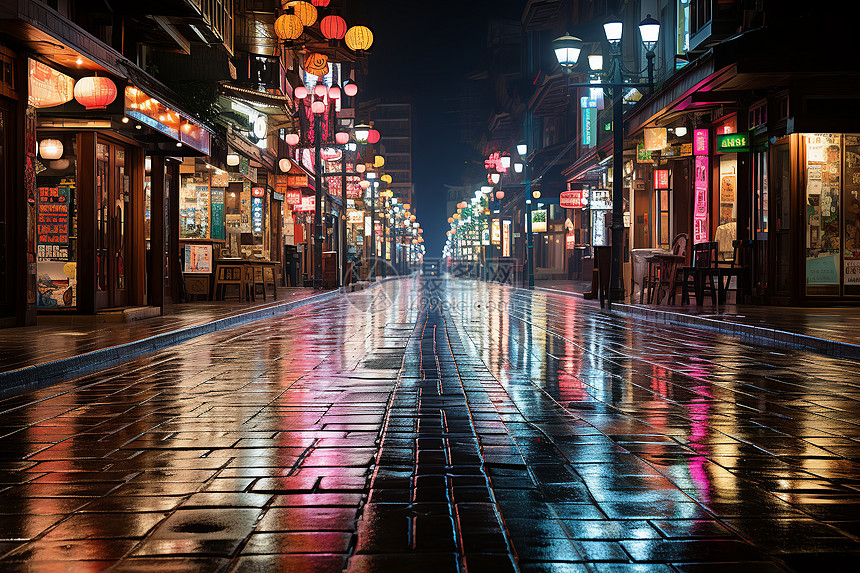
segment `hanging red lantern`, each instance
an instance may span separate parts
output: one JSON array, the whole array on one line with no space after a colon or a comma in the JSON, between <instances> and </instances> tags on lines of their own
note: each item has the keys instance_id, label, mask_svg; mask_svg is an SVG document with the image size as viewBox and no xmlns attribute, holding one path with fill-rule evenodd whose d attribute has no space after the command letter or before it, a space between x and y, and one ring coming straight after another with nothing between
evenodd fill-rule
<instances>
[{"instance_id":1,"label":"hanging red lantern","mask_svg":"<svg viewBox=\"0 0 860 573\"><path fill-rule=\"evenodd\" d=\"M314 6L319 7L326 7L330 4L330 0L311 0L311 2Z\"/></svg>"},{"instance_id":2,"label":"hanging red lantern","mask_svg":"<svg viewBox=\"0 0 860 573\"><path fill-rule=\"evenodd\" d=\"M335 135L335 141L339 144L344 144L348 143L349 139L349 134L345 132L337 132Z\"/></svg>"},{"instance_id":3,"label":"hanging red lantern","mask_svg":"<svg viewBox=\"0 0 860 573\"><path fill-rule=\"evenodd\" d=\"M373 144L378 143L381 137L379 131L374 129L370 129L368 133L368 137L367 139L368 143Z\"/></svg>"},{"instance_id":4,"label":"hanging red lantern","mask_svg":"<svg viewBox=\"0 0 860 573\"><path fill-rule=\"evenodd\" d=\"M94 76L80 79L76 83L73 91L75 100L82 105L88 110L97 109L104 109L116 99L117 91L115 84L109 78Z\"/></svg>"},{"instance_id":5,"label":"hanging red lantern","mask_svg":"<svg viewBox=\"0 0 860 573\"><path fill-rule=\"evenodd\" d=\"M345 37L347 30L347 23L341 16L335 15L330 15L325 17L321 20L320 27L322 33L324 37L330 40L340 40Z\"/></svg>"}]
</instances>

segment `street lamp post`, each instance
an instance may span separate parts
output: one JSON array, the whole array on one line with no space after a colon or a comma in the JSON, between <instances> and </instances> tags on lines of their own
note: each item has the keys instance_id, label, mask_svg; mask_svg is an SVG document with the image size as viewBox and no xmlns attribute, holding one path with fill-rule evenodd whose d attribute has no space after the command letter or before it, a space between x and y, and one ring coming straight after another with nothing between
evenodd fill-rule
<instances>
[{"instance_id":1,"label":"street lamp post","mask_svg":"<svg viewBox=\"0 0 860 573\"><path fill-rule=\"evenodd\" d=\"M321 121L325 106L323 105L323 110L318 112L318 106L312 107L314 117L315 169L314 177L315 185L314 246L314 274L313 285L316 290L322 287L322 258L324 234L322 219L322 170L321 147ZM319 103L323 102L314 102L314 104Z\"/></svg>"},{"instance_id":2,"label":"street lamp post","mask_svg":"<svg viewBox=\"0 0 860 573\"><path fill-rule=\"evenodd\" d=\"M526 253L526 262L527 266L525 279L526 285L529 289L534 289L534 253L532 223L532 202L531 181L529 171L529 165L526 159L528 152L528 147L526 143L521 143L517 145L517 151L522 160L522 168L525 181L526 225L526 240L527 244Z\"/></svg>"},{"instance_id":3,"label":"street lamp post","mask_svg":"<svg viewBox=\"0 0 860 573\"><path fill-rule=\"evenodd\" d=\"M610 46L611 70L603 76L609 81L604 83L573 84L572 87L605 88L611 89L613 110L613 169L611 235L612 239L609 302L624 299L624 287L622 277L624 247L623 200L623 97L625 87L635 87L635 84L624 84L621 43L624 24L619 20L611 20L604 23L605 36ZM559 63L566 72L570 73L577 62L582 48L582 40L568 35L553 40L553 48ZM648 66L648 89L653 91L653 68L654 52L659 36L659 22L649 15L639 24L640 32L645 49ZM594 71L602 71L602 58L590 59L589 63Z\"/></svg>"}]
</instances>

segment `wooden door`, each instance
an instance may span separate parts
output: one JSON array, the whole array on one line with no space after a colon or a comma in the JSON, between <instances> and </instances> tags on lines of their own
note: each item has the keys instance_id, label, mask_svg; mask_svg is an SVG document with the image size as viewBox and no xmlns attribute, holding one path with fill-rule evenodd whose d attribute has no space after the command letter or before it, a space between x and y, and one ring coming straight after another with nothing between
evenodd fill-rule
<instances>
[{"instance_id":1,"label":"wooden door","mask_svg":"<svg viewBox=\"0 0 860 573\"><path fill-rule=\"evenodd\" d=\"M97 289L96 308L124 306L129 304L131 234L130 229L130 179L126 165L126 151L124 147L107 141L97 141L96 148L96 284Z\"/></svg>"},{"instance_id":2,"label":"wooden door","mask_svg":"<svg viewBox=\"0 0 860 573\"><path fill-rule=\"evenodd\" d=\"M14 131L10 123L12 115L9 107L4 103L0 101L0 323L5 319L13 319L16 313L15 304L15 275L13 268L15 264L14 217L14 187L10 172L9 155L13 149L9 144Z\"/></svg>"}]
</instances>

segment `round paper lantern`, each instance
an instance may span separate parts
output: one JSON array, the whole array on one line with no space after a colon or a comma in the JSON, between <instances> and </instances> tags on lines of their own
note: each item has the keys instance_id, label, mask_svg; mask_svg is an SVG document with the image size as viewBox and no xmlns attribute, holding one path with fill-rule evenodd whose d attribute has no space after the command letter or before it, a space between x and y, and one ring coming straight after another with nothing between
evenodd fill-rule
<instances>
[{"instance_id":1,"label":"round paper lantern","mask_svg":"<svg viewBox=\"0 0 860 573\"><path fill-rule=\"evenodd\" d=\"M328 91L328 95L330 99L340 99L341 95L341 91L339 87L337 86L331 86Z\"/></svg>"},{"instance_id":2,"label":"round paper lantern","mask_svg":"<svg viewBox=\"0 0 860 573\"><path fill-rule=\"evenodd\" d=\"M347 47L354 51L365 50L369 49L373 43L373 35L370 29L364 26L353 26L346 31L345 40Z\"/></svg>"},{"instance_id":3,"label":"round paper lantern","mask_svg":"<svg viewBox=\"0 0 860 573\"><path fill-rule=\"evenodd\" d=\"M505 194L504 193L502 190L500 190L496 192L496 198L499 200L503 199Z\"/></svg>"},{"instance_id":4,"label":"round paper lantern","mask_svg":"<svg viewBox=\"0 0 860 573\"><path fill-rule=\"evenodd\" d=\"M74 87L74 96L76 101L82 105L88 110L97 109L104 109L116 99L117 91L115 84L109 78L103 77L94 76L83 78L77 81Z\"/></svg>"},{"instance_id":5,"label":"round paper lantern","mask_svg":"<svg viewBox=\"0 0 860 573\"><path fill-rule=\"evenodd\" d=\"M64 149L62 142L56 139L43 139L39 144L39 150L42 158L48 160L56 160L62 157Z\"/></svg>"},{"instance_id":6,"label":"round paper lantern","mask_svg":"<svg viewBox=\"0 0 860 573\"><path fill-rule=\"evenodd\" d=\"M319 97L324 97L326 94L327 89L325 85L320 83L321 84L317 84L314 88L314 94Z\"/></svg>"},{"instance_id":7,"label":"round paper lantern","mask_svg":"<svg viewBox=\"0 0 860 573\"><path fill-rule=\"evenodd\" d=\"M311 0L311 2L314 6L319 7L326 7L330 4L330 0Z\"/></svg>"},{"instance_id":8,"label":"round paper lantern","mask_svg":"<svg viewBox=\"0 0 860 573\"><path fill-rule=\"evenodd\" d=\"M311 26L316 22L318 14L316 7L307 2L301 1L291 1L286 4L286 8L292 8L294 14L299 17L304 26Z\"/></svg>"},{"instance_id":9,"label":"round paper lantern","mask_svg":"<svg viewBox=\"0 0 860 573\"><path fill-rule=\"evenodd\" d=\"M317 53L311 53L306 56L305 61L304 68L310 75L323 76L329 72L328 58L326 55Z\"/></svg>"},{"instance_id":10,"label":"round paper lantern","mask_svg":"<svg viewBox=\"0 0 860 573\"><path fill-rule=\"evenodd\" d=\"M339 144L344 144L348 143L349 139L349 134L345 132L337 132L335 135L335 141Z\"/></svg>"},{"instance_id":11,"label":"round paper lantern","mask_svg":"<svg viewBox=\"0 0 860 573\"><path fill-rule=\"evenodd\" d=\"M302 86L297 86L299 87L295 88L294 93L295 97L299 99L303 99L307 97L308 95L308 91L306 87Z\"/></svg>"},{"instance_id":12,"label":"round paper lantern","mask_svg":"<svg viewBox=\"0 0 860 573\"><path fill-rule=\"evenodd\" d=\"M366 189L370 186L370 182L366 180L361 180L359 183L359 184L362 189Z\"/></svg>"},{"instance_id":13,"label":"round paper lantern","mask_svg":"<svg viewBox=\"0 0 860 573\"><path fill-rule=\"evenodd\" d=\"M350 97L354 97L357 94L358 90L357 84L351 82L346 84L345 83L343 90L346 95Z\"/></svg>"},{"instance_id":14,"label":"round paper lantern","mask_svg":"<svg viewBox=\"0 0 860 573\"><path fill-rule=\"evenodd\" d=\"M378 130L372 129L371 129L368 134L368 140L367 138L368 143L373 144L378 143L381 137L381 136Z\"/></svg>"},{"instance_id":15,"label":"round paper lantern","mask_svg":"<svg viewBox=\"0 0 860 573\"><path fill-rule=\"evenodd\" d=\"M299 142L299 136L294 133L290 133L286 135L285 140L288 145L293 146L297 145Z\"/></svg>"},{"instance_id":16,"label":"round paper lantern","mask_svg":"<svg viewBox=\"0 0 860 573\"><path fill-rule=\"evenodd\" d=\"M325 103L321 101L316 101L312 103L311 108L312 113L317 114L321 114L325 112Z\"/></svg>"},{"instance_id":17,"label":"round paper lantern","mask_svg":"<svg viewBox=\"0 0 860 573\"><path fill-rule=\"evenodd\" d=\"M289 159L287 158L281 158L278 163L280 169L282 173L287 173L290 171L291 167L291 163Z\"/></svg>"},{"instance_id":18,"label":"round paper lantern","mask_svg":"<svg viewBox=\"0 0 860 573\"><path fill-rule=\"evenodd\" d=\"M364 173L366 169L366 166L362 163L356 165L355 169L357 173Z\"/></svg>"},{"instance_id":19,"label":"round paper lantern","mask_svg":"<svg viewBox=\"0 0 860 573\"><path fill-rule=\"evenodd\" d=\"M348 27L346 21L341 16L335 15L330 15L323 18L320 23L320 29L324 37L330 40L340 40L344 38L347 32Z\"/></svg>"},{"instance_id":20,"label":"round paper lantern","mask_svg":"<svg viewBox=\"0 0 860 573\"><path fill-rule=\"evenodd\" d=\"M278 38L282 40L294 40L300 37L303 32L304 26L301 19L296 14L283 14L277 18L274 25L274 30Z\"/></svg>"},{"instance_id":21,"label":"round paper lantern","mask_svg":"<svg viewBox=\"0 0 860 573\"><path fill-rule=\"evenodd\" d=\"M67 159L62 158L60 159L51 161L49 165L52 170L62 171L68 168L71 162Z\"/></svg>"}]
</instances>

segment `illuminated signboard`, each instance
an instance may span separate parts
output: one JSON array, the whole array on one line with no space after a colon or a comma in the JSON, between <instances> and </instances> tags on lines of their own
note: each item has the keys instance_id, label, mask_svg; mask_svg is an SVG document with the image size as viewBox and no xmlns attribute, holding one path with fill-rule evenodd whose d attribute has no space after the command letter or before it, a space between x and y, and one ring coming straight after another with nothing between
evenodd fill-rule
<instances>
[{"instance_id":1,"label":"illuminated signboard","mask_svg":"<svg viewBox=\"0 0 860 573\"><path fill-rule=\"evenodd\" d=\"M493 219L491 226L491 240L492 244L497 245L501 244L501 224L499 219Z\"/></svg>"},{"instance_id":2,"label":"illuminated signboard","mask_svg":"<svg viewBox=\"0 0 860 573\"><path fill-rule=\"evenodd\" d=\"M259 187L255 187L251 189L252 195L254 197L264 197L265 195L265 188Z\"/></svg>"},{"instance_id":3,"label":"illuminated signboard","mask_svg":"<svg viewBox=\"0 0 860 573\"><path fill-rule=\"evenodd\" d=\"M251 209L251 220L252 230L255 235L262 235L263 213L263 199L256 196L252 198Z\"/></svg>"},{"instance_id":4,"label":"illuminated signboard","mask_svg":"<svg viewBox=\"0 0 860 573\"><path fill-rule=\"evenodd\" d=\"M364 221L364 211L360 211L354 210L356 211L347 211L347 222L350 224L362 224Z\"/></svg>"},{"instance_id":5,"label":"illuminated signboard","mask_svg":"<svg viewBox=\"0 0 860 573\"><path fill-rule=\"evenodd\" d=\"M560 206L563 208L568 208L577 209L583 207L583 194L582 190L572 190L568 191L560 192Z\"/></svg>"},{"instance_id":6,"label":"illuminated signboard","mask_svg":"<svg viewBox=\"0 0 860 573\"><path fill-rule=\"evenodd\" d=\"M575 249L576 244L575 240L575 236L572 234L568 234L565 238L565 242L566 248L567 250L571 250Z\"/></svg>"},{"instance_id":7,"label":"illuminated signboard","mask_svg":"<svg viewBox=\"0 0 860 573\"><path fill-rule=\"evenodd\" d=\"M735 133L731 134L718 134L716 137L716 153L728 153L745 152L749 151L749 138L748 133Z\"/></svg>"},{"instance_id":8,"label":"illuminated signboard","mask_svg":"<svg viewBox=\"0 0 860 573\"><path fill-rule=\"evenodd\" d=\"M659 169L653 171L653 179L654 189L661 190L669 189L669 170Z\"/></svg>"},{"instance_id":9,"label":"illuminated signboard","mask_svg":"<svg viewBox=\"0 0 860 573\"><path fill-rule=\"evenodd\" d=\"M124 93L124 110L126 115L151 128L198 151L208 155L210 151L210 135L207 130L191 121L134 86L126 86Z\"/></svg>"},{"instance_id":10,"label":"illuminated signboard","mask_svg":"<svg viewBox=\"0 0 860 573\"><path fill-rule=\"evenodd\" d=\"M511 220L504 220L502 227L502 257L510 257L511 228L512 222Z\"/></svg>"},{"instance_id":11,"label":"illuminated signboard","mask_svg":"<svg viewBox=\"0 0 860 573\"><path fill-rule=\"evenodd\" d=\"M28 87L28 104L37 108L46 108L63 104L72 100L73 96L74 79L40 62L30 59L29 64Z\"/></svg>"},{"instance_id":12,"label":"illuminated signboard","mask_svg":"<svg viewBox=\"0 0 860 573\"><path fill-rule=\"evenodd\" d=\"M709 159L705 156L696 156L695 161L694 189L693 238L694 244L708 242L708 205Z\"/></svg>"},{"instance_id":13,"label":"illuminated signboard","mask_svg":"<svg viewBox=\"0 0 860 573\"><path fill-rule=\"evenodd\" d=\"M694 155L708 155L709 149L709 133L707 129L698 129L694 131L693 142L693 151Z\"/></svg>"}]
</instances>

